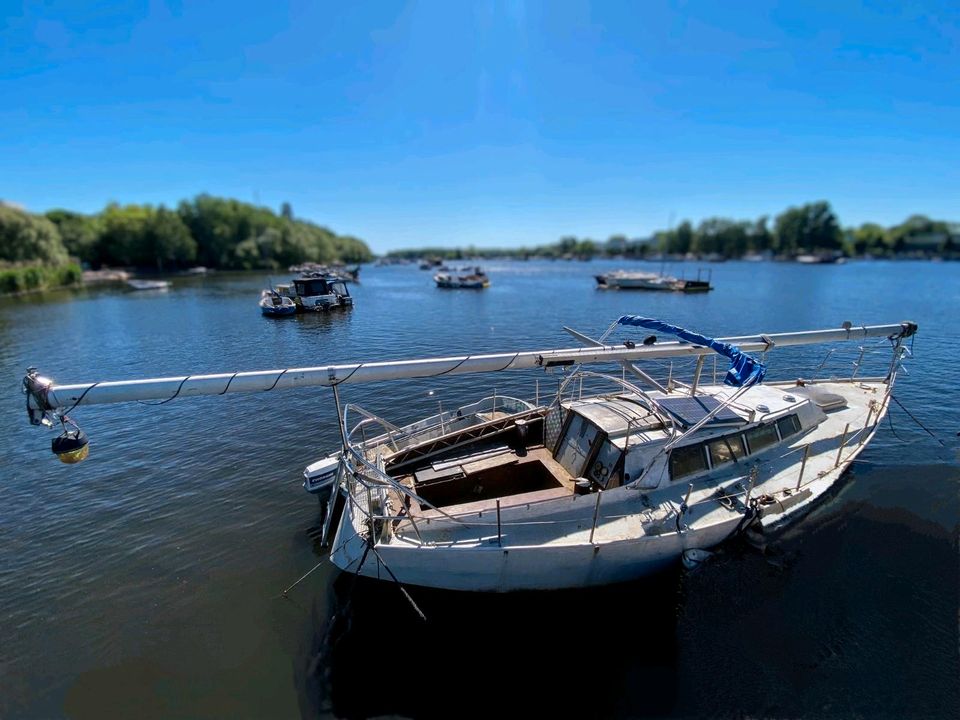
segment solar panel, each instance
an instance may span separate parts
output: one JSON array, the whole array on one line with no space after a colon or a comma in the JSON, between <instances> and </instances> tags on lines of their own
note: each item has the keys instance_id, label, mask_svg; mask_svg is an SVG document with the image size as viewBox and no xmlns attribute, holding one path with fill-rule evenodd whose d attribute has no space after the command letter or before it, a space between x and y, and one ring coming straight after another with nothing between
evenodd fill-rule
<instances>
[{"instance_id":1,"label":"solar panel","mask_svg":"<svg viewBox=\"0 0 960 720\"><path fill-rule=\"evenodd\" d=\"M718 400L710 396L701 396L687 397L669 397L656 400L658 405L684 426L689 427L695 424L720 405ZM711 418L707 425L742 423L746 421L728 408L724 408Z\"/></svg>"}]
</instances>

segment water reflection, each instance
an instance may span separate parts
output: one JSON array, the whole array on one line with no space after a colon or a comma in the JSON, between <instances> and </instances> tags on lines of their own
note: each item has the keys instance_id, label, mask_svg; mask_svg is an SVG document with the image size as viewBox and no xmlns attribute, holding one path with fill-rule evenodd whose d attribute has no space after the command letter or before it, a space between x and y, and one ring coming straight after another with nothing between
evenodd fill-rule
<instances>
[{"instance_id":1,"label":"water reflection","mask_svg":"<svg viewBox=\"0 0 960 720\"><path fill-rule=\"evenodd\" d=\"M316 604L307 630L313 638L299 666L307 716L364 717L384 715L422 718L460 716L692 717L789 716L952 717L960 697L955 614L960 599L960 576L956 561L958 526L944 527L904 509L885 508L857 500L833 507L760 550L738 539L724 545L712 560L691 573L677 568L638 582L586 591L485 595L407 588L427 620L423 621L395 584L339 575L326 599ZM918 557L941 569L942 575L931 574ZM957 477L937 491L955 493ZM960 505L954 496L950 510L960 518Z\"/></svg>"},{"instance_id":2,"label":"water reflection","mask_svg":"<svg viewBox=\"0 0 960 720\"><path fill-rule=\"evenodd\" d=\"M484 595L411 588L410 595L427 619L423 621L395 584L340 576L334 586L334 597L316 665L317 710L341 717L389 715L428 717L521 715L610 716L620 704L625 686L641 677L644 685L656 688L631 715L663 716L675 705L677 572L670 572L642 582L586 591Z\"/></svg>"}]
</instances>

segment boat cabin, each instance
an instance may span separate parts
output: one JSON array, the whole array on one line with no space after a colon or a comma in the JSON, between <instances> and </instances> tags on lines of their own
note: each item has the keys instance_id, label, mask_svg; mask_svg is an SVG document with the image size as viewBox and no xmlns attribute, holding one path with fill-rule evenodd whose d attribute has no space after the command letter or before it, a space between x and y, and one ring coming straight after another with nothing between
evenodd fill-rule
<instances>
[{"instance_id":1,"label":"boat cabin","mask_svg":"<svg viewBox=\"0 0 960 720\"><path fill-rule=\"evenodd\" d=\"M296 290L296 294L302 297L314 297L334 294L339 295L349 295L346 285L342 280L330 277L322 277L318 278L307 278L294 280L294 285Z\"/></svg>"},{"instance_id":2,"label":"boat cabin","mask_svg":"<svg viewBox=\"0 0 960 720\"><path fill-rule=\"evenodd\" d=\"M336 307L352 306L353 301L345 282L342 278L327 274L319 273L311 273L302 277L294 279L291 285L277 285L277 292L294 300L299 311L314 310L324 310Z\"/></svg>"},{"instance_id":3,"label":"boat cabin","mask_svg":"<svg viewBox=\"0 0 960 720\"><path fill-rule=\"evenodd\" d=\"M769 386L754 388L750 406L723 407L688 437L682 437L673 448L668 445L718 408L723 398L707 394L622 393L567 402L560 407L524 409L518 414L486 413L448 425L445 433L432 433L425 441L412 443L383 455L388 473L435 507L463 511L482 510L499 498L505 506L633 485L645 489L669 488L673 483L744 473L739 464L819 425L827 416L808 396Z\"/></svg>"}]
</instances>

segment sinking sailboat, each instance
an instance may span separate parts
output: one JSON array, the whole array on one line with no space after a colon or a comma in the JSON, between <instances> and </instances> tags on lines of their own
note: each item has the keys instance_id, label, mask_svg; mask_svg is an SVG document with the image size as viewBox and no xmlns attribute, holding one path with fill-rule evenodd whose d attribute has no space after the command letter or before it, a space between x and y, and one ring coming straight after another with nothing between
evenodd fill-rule
<instances>
[{"instance_id":1,"label":"sinking sailboat","mask_svg":"<svg viewBox=\"0 0 960 720\"><path fill-rule=\"evenodd\" d=\"M634 579L680 561L700 563L706 550L743 531L770 532L800 517L827 494L876 432L888 406L907 339L917 331L913 322L714 339L657 320L624 315L597 341L570 329L586 347L129 381L58 385L31 370L24 380L31 423L74 422L66 415L81 405L151 399L166 399L324 385L333 388L342 446L306 468L303 486L327 501L323 534L331 561L343 571L415 585L470 591L510 591L589 587ZM529 400L496 394L401 427L340 399L341 385L521 369L565 371L554 396ZM793 376L770 382L765 364L748 353L771 353L788 346L861 341L875 337L888 354L881 376L854 376L813 382ZM657 379L643 366L665 359L689 358L697 362L689 382ZM722 380L705 378L705 359L714 352L731 362ZM616 344L607 341L611 331L624 330L673 335L677 340L663 341L655 335ZM587 365L617 363L620 373L589 371ZM81 440L64 426L73 453Z\"/></svg>"}]
</instances>

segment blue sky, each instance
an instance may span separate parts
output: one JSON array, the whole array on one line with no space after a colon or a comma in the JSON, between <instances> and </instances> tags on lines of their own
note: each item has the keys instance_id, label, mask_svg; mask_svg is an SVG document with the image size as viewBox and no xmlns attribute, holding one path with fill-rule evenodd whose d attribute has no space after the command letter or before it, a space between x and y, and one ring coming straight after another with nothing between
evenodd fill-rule
<instances>
[{"instance_id":1,"label":"blue sky","mask_svg":"<svg viewBox=\"0 0 960 720\"><path fill-rule=\"evenodd\" d=\"M830 200L844 224L897 223L913 212L960 221L960 6L953 2L862 3L538 2L254 2L12 3L0 2L0 196L40 212L57 206L94 212L109 202L172 204L203 191L277 207L289 200L296 214L366 239L375 251L426 244L503 246L547 243L567 234L604 239L617 232L640 237L685 218L752 218L817 198Z\"/></svg>"}]
</instances>

